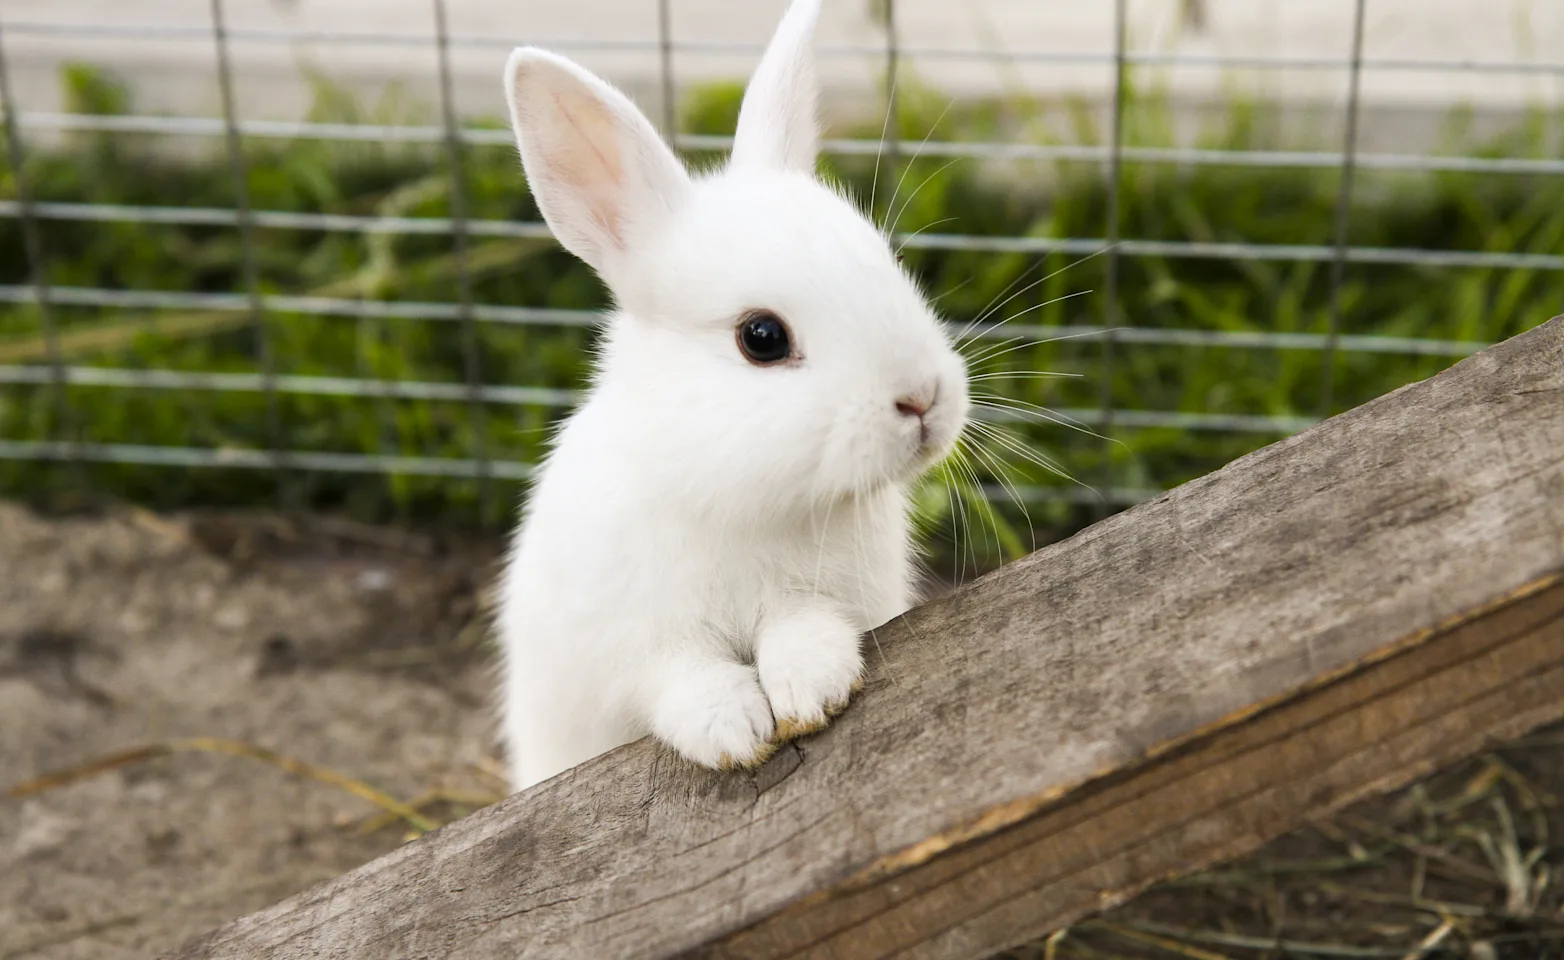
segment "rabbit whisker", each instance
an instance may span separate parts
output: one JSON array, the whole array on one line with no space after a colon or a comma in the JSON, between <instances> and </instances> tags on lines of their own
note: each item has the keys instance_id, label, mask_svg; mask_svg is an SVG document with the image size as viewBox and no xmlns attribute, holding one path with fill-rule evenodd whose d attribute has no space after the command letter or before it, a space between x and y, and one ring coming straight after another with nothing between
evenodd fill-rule
<instances>
[{"instance_id":1,"label":"rabbit whisker","mask_svg":"<svg viewBox=\"0 0 1564 960\"><path fill-rule=\"evenodd\" d=\"M854 510L854 521L855 571L861 605L866 598L867 590L864 575L864 571L867 565L868 548L862 525L862 511ZM887 676L893 684L898 682L890 667L882 647L879 642L875 628L871 627L868 632L875 646Z\"/></svg>"},{"instance_id":2,"label":"rabbit whisker","mask_svg":"<svg viewBox=\"0 0 1564 960\"><path fill-rule=\"evenodd\" d=\"M954 556L958 564L956 575L957 583L965 580L966 555L963 549L963 534L966 530L967 520L965 513L966 502L961 487L961 479L957 474L959 458L964 455L962 450L968 438L964 434L958 442L950 457L942 464L942 472L949 495L948 501L951 512L951 537ZM965 539L970 543L970 532Z\"/></svg>"},{"instance_id":3,"label":"rabbit whisker","mask_svg":"<svg viewBox=\"0 0 1564 960\"><path fill-rule=\"evenodd\" d=\"M980 448L974 451L980 456L1002 488L1020 511L1025 522L1030 544L1030 551L1035 552L1037 547L1035 526L1018 489L1012 481L1000 457L993 450Z\"/></svg>"},{"instance_id":4,"label":"rabbit whisker","mask_svg":"<svg viewBox=\"0 0 1564 960\"><path fill-rule=\"evenodd\" d=\"M971 485L970 494L980 520L986 519L992 532L995 551L999 553L999 539L997 521L991 514L992 508L983 495L981 481L972 458L976 447L967 447L960 462ZM980 571L979 563L974 545L973 558L974 574ZM990 511L989 515L985 517L985 511Z\"/></svg>"},{"instance_id":5,"label":"rabbit whisker","mask_svg":"<svg viewBox=\"0 0 1564 960\"><path fill-rule=\"evenodd\" d=\"M1007 297L1012 287L1038 266L1046 262L1046 256L1040 259L1036 265L1026 271L996 296L995 301L1004 296L1005 299L997 303L992 302L968 325L968 329L975 326L999 309L1034 287L1092 259L1117 246L1116 243L1107 245L1056 270L1041 277ZM964 330L961 337L965 337L968 331Z\"/></svg>"},{"instance_id":6,"label":"rabbit whisker","mask_svg":"<svg viewBox=\"0 0 1564 960\"><path fill-rule=\"evenodd\" d=\"M1065 294L1020 310L994 324L977 328L967 341L958 341L958 346L975 340L979 337L988 334L1023 315L1070 299L1090 294L1094 291L1088 289Z\"/></svg>"},{"instance_id":7,"label":"rabbit whisker","mask_svg":"<svg viewBox=\"0 0 1564 960\"><path fill-rule=\"evenodd\" d=\"M952 222L958 218L952 217L948 217L940 220L934 221L919 228L911 233L904 236L894 251L897 256L900 256L907 243L921 233L933 227L946 223Z\"/></svg>"},{"instance_id":8,"label":"rabbit whisker","mask_svg":"<svg viewBox=\"0 0 1564 960\"><path fill-rule=\"evenodd\" d=\"M933 299L936 303L948 296L962 289L974 281L975 277L970 275L964 280L953 287L936 295Z\"/></svg>"},{"instance_id":9,"label":"rabbit whisker","mask_svg":"<svg viewBox=\"0 0 1564 960\"><path fill-rule=\"evenodd\" d=\"M1083 427L1089 426L1086 421L1062 413L1056 410L1018 398L992 393L978 393L973 395L972 400L992 408L1035 411L1058 417L1064 422Z\"/></svg>"},{"instance_id":10,"label":"rabbit whisker","mask_svg":"<svg viewBox=\"0 0 1564 960\"><path fill-rule=\"evenodd\" d=\"M868 208L867 212L869 219L873 222L875 201L877 190L877 185L885 143L891 117L894 109L896 88L899 81L899 73L893 73L887 96L887 104L880 137L877 147Z\"/></svg>"},{"instance_id":11,"label":"rabbit whisker","mask_svg":"<svg viewBox=\"0 0 1564 960\"><path fill-rule=\"evenodd\" d=\"M969 366L976 366L996 356L1022 349L1036 343L1030 342L1023 342L1027 339L1024 335L1009 338L995 345L991 345L978 354L970 356L963 354ZM1011 350L1004 350L1012 344L1020 344Z\"/></svg>"},{"instance_id":12,"label":"rabbit whisker","mask_svg":"<svg viewBox=\"0 0 1564 960\"><path fill-rule=\"evenodd\" d=\"M1078 333L1062 335L1055 337L1027 340L1023 337L1011 338L975 357L966 357L969 365L992 360L1000 356L1030 347L1068 340L1098 336L1115 328L1108 328L1104 330L1089 330ZM1017 344L1007 349L999 349L1010 344Z\"/></svg>"},{"instance_id":13,"label":"rabbit whisker","mask_svg":"<svg viewBox=\"0 0 1564 960\"><path fill-rule=\"evenodd\" d=\"M964 341L966 334L992 312L998 302L1009 293L1019 283L1035 270L1047 262L1047 255L1045 254L1029 267L1024 270L985 304L974 319L964 326L958 334L957 339L958 344Z\"/></svg>"},{"instance_id":14,"label":"rabbit whisker","mask_svg":"<svg viewBox=\"0 0 1564 960\"><path fill-rule=\"evenodd\" d=\"M958 473L958 460L962 453L961 447L965 442L964 436L945 464L945 476L949 493L949 505L951 513L951 537L954 556L957 563L956 582L964 582L966 575L966 547L970 540L970 533L967 529L967 519L965 515L966 501L962 486L963 480Z\"/></svg>"},{"instance_id":15,"label":"rabbit whisker","mask_svg":"<svg viewBox=\"0 0 1564 960\"><path fill-rule=\"evenodd\" d=\"M913 155L905 164L901 175L893 192L891 200L888 205L887 212L895 208L896 200L908 174L921 153L921 151L949 110L954 104L954 98L952 98L945 108L930 127L928 132L918 146ZM891 231L883 229L882 223L882 231L889 241Z\"/></svg>"},{"instance_id":16,"label":"rabbit whisker","mask_svg":"<svg viewBox=\"0 0 1564 960\"><path fill-rule=\"evenodd\" d=\"M1009 452L1021 457L1031 463L1062 476L1067 476L1056 462L1045 454L1027 447L1022 439L1010 432L993 424L975 421L972 425L979 436L997 443Z\"/></svg>"},{"instance_id":17,"label":"rabbit whisker","mask_svg":"<svg viewBox=\"0 0 1564 960\"><path fill-rule=\"evenodd\" d=\"M947 169L964 159L963 157L957 157L948 161L924 179L902 204L895 216L888 232L888 236L893 236L901 218L906 212L921 190Z\"/></svg>"},{"instance_id":18,"label":"rabbit whisker","mask_svg":"<svg viewBox=\"0 0 1564 960\"><path fill-rule=\"evenodd\" d=\"M1008 412L1025 417L1035 417L1043 421L1066 427L1091 437L1124 446L1122 442L1094 431L1080 421L1044 407L1009 398L985 397L972 399L973 405L981 408Z\"/></svg>"},{"instance_id":19,"label":"rabbit whisker","mask_svg":"<svg viewBox=\"0 0 1564 960\"><path fill-rule=\"evenodd\" d=\"M826 538L829 534L829 527L831 515L834 508L834 500L828 502L824 521L820 527L820 541L814 577L814 596L818 597L823 566L823 559L825 551Z\"/></svg>"},{"instance_id":20,"label":"rabbit whisker","mask_svg":"<svg viewBox=\"0 0 1564 960\"><path fill-rule=\"evenodd\" d=\"M972 382L1000 379L1049 378L1079 378L1086 375L1082 373L1070 372L1036 371L996 371L969 376L967 381Z\"/></svg>"},{"instance_id":21,"label":"rabbit whisker","mask_svg":"<svg viewBox=\"0 0 1564 960\"><path fill-rule=\"evenodd\" d=\"M1106 503L1106 500L1096 488L1083 482L1065 470L1049 457L1029 449L1013 434L991 425L974 423L979 433L987 436L1004 448L1017 456L1088 490Z\"/></svg>"}]
</instances>

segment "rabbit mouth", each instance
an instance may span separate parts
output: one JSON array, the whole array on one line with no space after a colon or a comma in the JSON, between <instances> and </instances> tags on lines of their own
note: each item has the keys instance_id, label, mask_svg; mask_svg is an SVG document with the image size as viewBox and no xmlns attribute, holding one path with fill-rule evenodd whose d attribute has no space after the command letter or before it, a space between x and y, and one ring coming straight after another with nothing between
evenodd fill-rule
<instances>
[{"instance_id":1,"label":"rabbit mouth","mask_svg":"<svg viewBox=\"0 0 1564 960\"><path fill-rule=\"evenodd\" d=\"M933 425L925 423L921 425L916 446L913 451L907 473L914 478L936 465L948 455L955 442L955 436L947 437Z\"/></svg>"}]
</instances>

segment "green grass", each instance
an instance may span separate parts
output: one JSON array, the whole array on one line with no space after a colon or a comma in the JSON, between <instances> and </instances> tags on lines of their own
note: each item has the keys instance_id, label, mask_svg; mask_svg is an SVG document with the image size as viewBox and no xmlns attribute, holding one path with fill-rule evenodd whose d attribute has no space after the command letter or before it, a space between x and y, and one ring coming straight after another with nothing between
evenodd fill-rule
<instances>
[{"instance_id":1,"label":"green grass","mask_svg":"<svg viewBox=\"0 0 1564 960\"><path fill-rule=\"evenodd\" d=\"M1117 409L1298 416L1320 413L1325 359L1319 350L1119 344L1106 368L1101 343L1065 340L1013 350L980 365L979 373L1048 369L1080 377L985 379L979 385L1014 400L1051 408L1098 408L1106 394ZM364 518L494 526L505 523L514 490L502 484L486 506L471 479L292 473L281 486L267 471L0 462L0 495L53 504L109 495L158 507L276 505L342 510ZM1338 182L1335 170L1125 164L1120 229L1124 238L1281 244L1330 244ZM1445 174L1415 176L1360 172L1350 224L1354 245L1564 254L1564 177ZM902 230L1039 237L1103 237L1107 196L1099 168L1078 163L1016 165L1007 177L936 158L884 166L876 190L876 217L884 217L899 180ZM1129 326L1225 332L1326 332L1330 315L1329 264L1125 257L1120 261L1120 322ZM1564 311L1564 272L1377 266L1350 266L1342 290L1342 333L1458 340L1499 341ZM270 445L268 406L261 394L71 387L66 424L48 387L0 386L0 438L262 449ZM559 409L490 405L480 424L464 403L281 395L275 413L292 449L437 457L471 456L479 441L493 459L536 461ZM245 145L255 209L433 217L448 215L450 173L441 147L254 140ZM264 229L257 232L261 284L267 292L387 300L456 301L459 291L451 238ZM44 221L51 280L55 285L199 292L243 291L240 234L232 228ZM148 136L78 134L29 156L27 172L39 200L231 207L235 184L219 138L173 153ZM277 373L461 382L465 365L459 323L270 314L265 321ZM56 307L56 324L67 364L256 373L258 343L245 315ZM1104 324L1106 256L1062 270L1074 257L908 249L906 259L951 320L970 321L1018 278L1061 272L1008 303L995 319L1026 311L1016 325ZM1280 435L1113 427L1116 444L1044 422L1013 427L1024 448L1043 452L1080 480L1101 487L1162 488L1194 478ZM595 309L606 300L588 269L545 240L473 240L476 302ZM574 388L582 382L590 329L479 324L478 363L486 383ZM945 115L934 137L1101 141L1086 110L1074 104L961 104ZM968 562L992 562L995 531L1007 553L1026 547L1024 527L1063 530L1091 518L1093 507L1057 503L1005 508L997 532L983 515L953 516L940 486L925 496L935 527L991 531L967 538ZM465 187L473 218L537 220L512 147L468 147ZM1337 353L1330 409L1342 410L1444 368L1452 358ZM1200 145L1230 150L1287 145L1262 104L1240 104ZM0 363L44 362L42 326L33 306L0 307ZM313 120L433 121L427 110L396 96L368 109L323 86ZM72 110L119 114L131 110L129 92L92 70L68 72ZM731 132L738 91L722 85L700 91L683 109L686 130ZM1129 110L1128 143L1170 143L1167 104L1142 91ZM1543 116L1475 152L1498 156L1543 155L1560 118ZM899 122L903 139L919 142L946 103L909 84ZM26 283L26 258L16 219L0 220L0 283ZM825 162L830 172L867 198L876 168L870 157ZM1015 484L1074 485L997 447ZM8 166L0 195L16 196Z\"/></svg>"}]
</instances>

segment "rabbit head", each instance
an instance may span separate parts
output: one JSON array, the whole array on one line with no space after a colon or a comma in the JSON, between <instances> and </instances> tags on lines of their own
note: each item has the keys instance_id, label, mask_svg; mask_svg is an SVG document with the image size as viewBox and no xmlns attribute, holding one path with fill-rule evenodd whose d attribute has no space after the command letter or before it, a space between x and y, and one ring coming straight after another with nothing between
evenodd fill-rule
<instances>
[{"instance_id":1,"label":"rabbit head","mask_svg":"<svg viewBox=\"0 0 1564 960\"><path fill-rule=\"evenodd\" d=\"M533 47L514 50L506 69L506 89L523 165L540 210L561 243L595 269L617 301L598 370L598 387L631 399L624 405L650 450L645 482L664 470L669 482L767 510L812 509L821 503L909 480L951 451L965 422L969 403L963 363L934 312L892 252L888 240L844 194L815 178L817 93L810 50L820 0L794 0L746 89L729 163L717 171L691 175L627 96L566 58Z\"/></svg>"}]
</instances>

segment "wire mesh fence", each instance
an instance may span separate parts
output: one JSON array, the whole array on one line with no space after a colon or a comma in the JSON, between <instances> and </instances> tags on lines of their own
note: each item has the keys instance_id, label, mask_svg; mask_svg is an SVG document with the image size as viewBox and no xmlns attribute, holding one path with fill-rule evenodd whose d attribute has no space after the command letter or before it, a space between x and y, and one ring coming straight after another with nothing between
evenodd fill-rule
<instances>
[{"instance_id":1,"label":"wire mesh fence","mask_svg":"<svg viewBox=\"0 0 1564 960\"><path fill-rule=\"evenodd\" d=\"M283 500L383 505L414 513L459 502L494 523L541 454L548 426L574 402L604 294L557 250L526 196L509 131L460 107L451 63L468 52L535 42L565 51L646 53L657 63L658 118L687 156L712 159L729 146L733 93L682 81L679 64L704 57L757 58L763 43L681 39L673 0L647 0L656 28L636 39L459 34L452 31L445 0L430 0L423 33L231 28L223 0L210 0L205 25L44 21L0 15L0 95L5 107L6 189L0 203L0 242L11 257L0 285L0 487L23 496L58 487L175 501ZM1553 91L1564 85L1564 61L1366 56L1367 0L1341 6L1349 40L1337 56L1136 50L1129 0L1113 0L1106 50L951 49L901 43L896 0L874 6L882 43L823 46L822 57L862 63L883 78L872 115L835 125L823 145L830 170L862 195L870 182L899 188L872 213L897 222L893 238L958 329L969 330L977 377L996 389L977 414L1001 431L969 479L992 500L1048 505L1058 523L1074 508L1129 505L1330 413L1421 376L1564 309L1564 172L1551 102L1524 116L1514 132L1445 149L1365 149L1364 76L1533 77ZM374 47L434 52L430 110L386 118L349 106L290 120L244 116L235 47L305 45L327 50ZM214 64L215 116L140 112L120 86L79 68L65 109L30 110L13 95L12 63L30 44L181 42ZM1151 70L1318 72L1341 80L1331 144L1301 145L1266 123L1267 103L1233 106L1216 136L1166 132ZM1101 104L1051 103L1075 125L1043 131L1023 116L1042 99L1024 90L947 100L918 79L919 64L1092 65L1108 71ZM1025 379L1057 370L1074 380Z\"/></svg>"}]
</instances>

